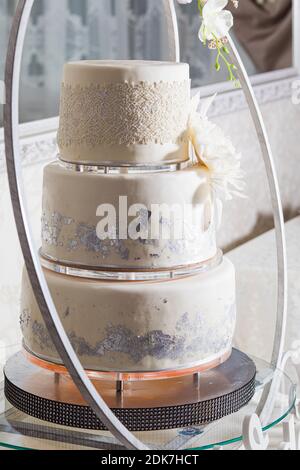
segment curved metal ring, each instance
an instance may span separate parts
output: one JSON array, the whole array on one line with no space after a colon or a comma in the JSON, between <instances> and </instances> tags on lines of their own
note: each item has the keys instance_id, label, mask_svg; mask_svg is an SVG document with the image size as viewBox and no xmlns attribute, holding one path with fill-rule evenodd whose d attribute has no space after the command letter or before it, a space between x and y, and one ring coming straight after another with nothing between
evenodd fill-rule
<instances>
[{"instance_id":1,"label":"curved metal ring","mask_svg":"<svg viewBox=\"0 0 300 470\"><path fill-rule=\"evenodd\" d=\"M125 428L102 399L87 376L67 336L55 307L44 276L28 222L25 200L25 196L22 184L18 129L19 123L19 89L21 62L25 36L34 0L20 0L14 17L9 41L5 73L6 95L6 103L4 110L5 144L8 176L12 201L16 224L28 274L43 318L56 348L68 370L74 382L77 386L83 397L98 417L116 438L129 449L147 450L147 447ZM164 0L164 7L167 14L169 34L173 29L173 41L170 45L173 52L173 60L178 60L178 32L173 0Z\"/></svg>"},{"instance_id":2,"label":"curved metal ring","mask_svg":"<svg viewBox=\"0 0 300 470\"><path fill-rule=\"evenodd\" d=\"M284 351L284 346L287 318L287 289L288 285L287 262L286 244L284 218L279 186L278 179L273 156L263 118L261 113L248 75L238 52L232 39L228 35L231 56L236 68L251 115L255 128L260 146L264 162L268 180L272 203L273 213L275 225L277 256L277 267L278 271L277 288L277 309L276 328L273 346L272 359L272 364L279 369ZM266 389L258 406L257 412L263 423L267 418L271 411L269 404L269 399L276 381L274 380L267 389Z\"/></svg>"}]
</instances>

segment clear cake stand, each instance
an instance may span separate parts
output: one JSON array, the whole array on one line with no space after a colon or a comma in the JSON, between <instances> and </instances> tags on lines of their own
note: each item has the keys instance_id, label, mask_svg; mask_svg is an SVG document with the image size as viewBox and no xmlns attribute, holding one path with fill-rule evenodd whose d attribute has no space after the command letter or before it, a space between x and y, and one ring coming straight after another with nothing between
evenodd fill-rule
<instances>
[{"instance_id":1,"label":"clear cake stand","mask_svg":"<svg viewBox=\"0 0 300 470\"><path fill-rule=\"evenodd\" d=\"M254 398L243 409L236 413L206 426L198 426L187 428L150 432L143 432L135 433L136 437L146 444L150 449L161 450L207 450L221 447L230 449L242 445L243 437L243 425L245 418L255 413L261 397L275 376L279 387L274 392L275 401L270 415L263 426L263 431L269 430L285 420L293 410L296 402L296 388L288 375L264 362L254 358L257 369L256 388ZM125 449L110 433L103 431L94 431L70 428L51 424L31 417L19 411L7 402L4 395L4 382L0 384L0 448L19 450L108 450Z\"/></svg>"}]
</instances>

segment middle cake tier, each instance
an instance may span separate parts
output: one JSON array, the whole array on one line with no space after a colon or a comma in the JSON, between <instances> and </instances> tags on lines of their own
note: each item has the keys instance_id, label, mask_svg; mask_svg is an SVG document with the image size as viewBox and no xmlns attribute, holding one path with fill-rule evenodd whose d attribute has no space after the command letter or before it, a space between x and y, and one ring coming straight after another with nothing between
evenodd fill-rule
<instances>
[{"instance_id":1,"label":"middle cake tier","mask_svg":"<svg viewBox=\"0 0 300 470\"><path fill-rule=\"evenodd\" d=\"M216 238L216 229L220 222L217 207L212 195L207 171L198 165L177 171L150 173L103 174L99 172L72 169L61 162L56 162L46 166L44 174L42 232L42 255L52 260L71 265L103 269L139 270L144 269L175 269L182 266L196 265L214 257L217 253Z\"/></svg>"}]
</instances>

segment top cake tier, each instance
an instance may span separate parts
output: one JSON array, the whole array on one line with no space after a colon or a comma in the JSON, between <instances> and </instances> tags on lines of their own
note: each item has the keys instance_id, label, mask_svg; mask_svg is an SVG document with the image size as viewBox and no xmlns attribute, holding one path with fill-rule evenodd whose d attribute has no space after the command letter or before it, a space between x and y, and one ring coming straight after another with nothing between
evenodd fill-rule
<instances>
[{"instance_id":1,"label":"top cake tier","mask_svg":"<svg viewBox=\"0 0 300 470\"><path fill-rule=\"evenodd\" d=\"M187 160L187 145L184 136L188 121L190 94L189 65L170 62L136 61L82 61L65 64L61 93L60 114L60 123L58 135L58 142L61 159L68 162L97 165L156 165Z\"/></svg>"}]
</instances>

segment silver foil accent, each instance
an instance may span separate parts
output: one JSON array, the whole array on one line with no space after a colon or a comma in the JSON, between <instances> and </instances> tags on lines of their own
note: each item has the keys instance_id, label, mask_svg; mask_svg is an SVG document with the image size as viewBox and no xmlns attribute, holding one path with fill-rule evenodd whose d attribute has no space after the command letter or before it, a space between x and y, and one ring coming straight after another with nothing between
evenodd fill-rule
<instances>
[{"instance_id":1,"label":"silver foil accent","mask_svg":"<svg viewBox=\"0 0 300 470\"><path fill-rule=\"evenodd\" d=\"M230 349L232 333L232 325L228 326L228 333L217 338L213 331L206 335L205 343L199 341L197 337L190 342L189 339L189 333L191 326L189 321L187 321L182 332L175 335L171 335L160 330L153 330L148 332L143 335L137 335L131 330L123 325L108 325L105 331L106 336L94 345L90 344L85 338L79 336L73 331L68 334L69 338L74 349L79 357L103 358L110 354L118 353L127 355L135 365L142 361L148 356L158 360L167 359L176 361L185 359L186 357L200 355L208 355L213 356L221 351ZM34 321L31 327L34 338L42 351L48 348L52 353L55 349L46 327L41 323ZM201 325L196 324L193 329L201 331ZM187 312L182 318L182 322L188 316Z\"/></svg>"},{"instance_id":2,"label":"silver foil accent","mask_svg":"<svg viewBox=\"0 0 300 470\"><path fill-rule=\"evenodd\" d=\"M60 236L63 226L70 225L75 222L72 218L64 216L58 212L54 212L51 216L51 220L49 221L46 216L45 211L42 216L42 240L46 243L51 246L58 246L60 242L59 241Z\"/></svg>"},{"instance_id":3,"label":"silver foil accent","mask_svg":"<svg viewBox=\"0 0 300 470\"><path fill-rule=\"evenodd\" d=\"M84 247L88 252L92 252L100 254L103 259L104 259L110 256L112 251L118 254L122 260L129 260L129 249L125 245L125 240L114 239L100 240L97 235L95 227L83 223L76 226L76 239L68 241L68 247L75 250L79 247Z\"/></svg>"},{"instance_id":4,"label":"silver foil accent","mask_svg":"<svg viewBox=\"0 0 300 470\"><path fill-rule=\"evenodd\" d=\"M46 327L41 323L40 323L35 320L32 325L31 327L33 336L35 340L38 344L42 351L43 350L47 349L53 352L55 351L55 347L52 341L48 331Z\"/></svg>"},{"instance_id":5,"label":"silver foil accent","mask_svg":"<svg viewBox=\"0 0 300 470\"><path fill-rule=\"evenodd\" d=\"M29 309L25 308L24 308L21 313L20 316L19 321L22 333L29 325L31 320L31 313Z\"/></svg>"},{"instance_id":6,"label":"silver foil accent","mask_svg":"<svg viewBox=\"0 0 300 470\"><path fill-rule=\"evenodd\" d=\"M73 333L70 334L70 340L73 346L80 356L103 357L110 353L115 353L126 354L134 363L138 363L148 356L158 359L163 359L167 358L175 360L184 355L185 343L185 338L178 336L172 336L160 330L152 331L140 336L135 335L134 332L122 325L110 326L106 329L106 337L101 341L92 347L84 338L79 338Z\"/></svg>"},{"instance_id":7,"label":"silver foil accent","mask_svg":"<svg viewBox=\"0 0 300 470\"><path fill-rule=\"evenodd\" d=\"M186 259L199 259L199 254L202 258L201 245L201 233L196 236L198 232L196 226L192 229L188 224L184 224L188 234L185 238L173 239L174 226L169 219L161 217L159 221L161 238L155 239L148 238L152 213L147 209L140 209L139 214L139 225L137 229L141 236L136 240L119 238L119 227L111 228L112 232L104 241L98 237L96 226L82 221L76 221L71 217L56 211L48 215L44 212L42 218L42 238L44 246L64 248L68 252L79 252L77 264L82 264L81 259L85 252L95 254L92 266L104 264L101 260L107 261L103 269L109 266L110 258L114 259L113 268L117 268L119 264L116 260L125 261L128 269L134 270L136 262L146 257L146 264L145 269L151 268L156 269L158 260L162 257L169 258L172 267L172 256L180 257L179 265L186 265ZM68 256L66 255L65 260L62 256L58 257L62 264L68 264ZM165 229L170 234L170 238L163 238L162 234ZM214 236L210 241L209 251L214 248ZM48 249L44 247L46 257ZM194 238L189 238L192 233Z\"/></svg>"}]
</instances>

